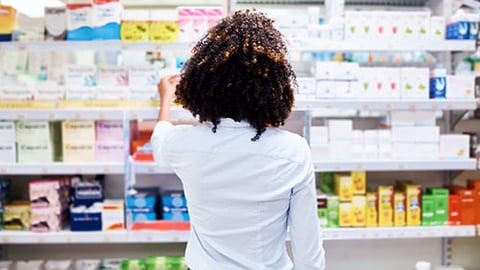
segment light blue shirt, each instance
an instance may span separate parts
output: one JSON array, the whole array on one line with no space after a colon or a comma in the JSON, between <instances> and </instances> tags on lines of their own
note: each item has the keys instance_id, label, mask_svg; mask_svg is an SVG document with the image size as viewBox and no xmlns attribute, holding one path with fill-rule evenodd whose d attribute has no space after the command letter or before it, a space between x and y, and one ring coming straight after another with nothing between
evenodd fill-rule
<instances>
[{"instance_id":1,"label":"light blue shirt","mask_svg":"<svg viewBox=\"0 0 480 270\"><path fill-rule=\"evenodd\" d=\"M315 179L310 150L305 140L301 136L276 128L267 128L258 141L252 142L251 138L257 133L247 122L235 122L229 118L221 120L216 133L212 132L212 123L207 123L196 126L174 126L167 122L158 122L151 139L156 160L169 166L181 179L187 200L191 223L191 229L185 255L187 264L194 270L289 270L293 268L286 248L287 226L290 233L291 249L296 270L323 270L325 266L324 252L317 212Z\"/></svg>"}]
</instances>

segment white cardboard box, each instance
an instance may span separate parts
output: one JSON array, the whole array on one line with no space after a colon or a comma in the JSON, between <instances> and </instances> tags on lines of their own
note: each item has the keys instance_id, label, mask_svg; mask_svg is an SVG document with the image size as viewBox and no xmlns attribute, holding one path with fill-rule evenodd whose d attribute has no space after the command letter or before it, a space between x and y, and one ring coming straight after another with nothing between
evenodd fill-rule
<instances>
[{"instance_id":1,"label":"white cardboard box","mask_svg":"<svg viewBox=\"0 0 480 270\"><path fill-rule=\"evenodd\" d=\"M330 145L328 144L311 144L312 159L323 160L331 159L330 158Z\"/></svg>"},{"instance_id":2,"label":"white cardboard box","mask_svg":"<svg viewBox=\"0 0 480 270\"><path fill-rule=\"evenodd\" d=\"M315 78L307 77L300 77L302 78L297 78L298 88L298 94L308 94L306 95L314 94L316 91L316 82Z\"/></svg>"},{"instance_id":3,"label":"white cardboard box","mask_svg":"<svg viewBox=\"0 0 480 270\"><path fill-rule=\"evenodd\" d=\"M34 142L36 144L39 142L50 142L50 129L48 121L30 121L20 121L16 122L16 139L17 143Z\"/></svg>"},{"instance_id":4,"label":"white cardboard box","mask_svg":"<svg viewBox=\"0 0 480 270\"><path fill-rule=\"evenodd\" d=\"M96 158L95 153L96 146L94 141L92 142L86 142L83 141L74 143L63 142L62 146L63 154L63 162L67 163L84 162L95 162Z\"/></svg>"},{"instance_id":5,"label":"white cardboard box","mask_svg":"<svg viewBox=\"0 0 480 270\"><path fill-rule=\"evenodd\" d=\"M443 135L440 135L440 159L468 159L470 155L470 138L468 135L454 134L447 134Z\"/></svg>"},{"instance_id":6,"label":"white cardboard box","mask_svg":"<svg viewBox=\"0 0 480 270\"><path fill-rule=\"evenodd\" d=\"M310 138L311 144L328 144L329 140L329 131L327 126L312 126L310 129Z\"/></svg>"},{"instance_id":7,"label":"white cardboard box","mask_svg":"<svg viewBox=\"0 0 480 270\"><path fill-rule=\"evenodd\" d=\"M447 75L447 84L446 99L475 99L475 75Z\"/></svg>"},{"instance_id":8,"label":"white cardboard box","mask_svg":"<svg viewBox=\"0 0 480 270\"><path fill-rule=\"evenodd\" d=\"M391 112L390 113L390 121L389 125L393 127L408 126L414 126L416 121L415 116L415 112L411 111L393 111Z\"/></svg>"},{"instance_id":9,"label":"white cardboard box","mask_svg":"<svg viewBox=\"0 0 480 270\"><path fill-rule=\"evenodd\" d=\"M430 39L439 40L443 40L445 39L445 35L446 25L445 18L442 16L431 16L430 19L430 28L429 37Z\"/></svg>"},{"instance_id":10,"label":"white cardboard box","mask_svg":"<svg viewBox=\"0 0 480 270\"><path fill-rule=\"evenodd\" d=\"M415 122L415 126L436 126L436 112L434 111L415 111L414 115L413 115Z\"/></svg>"},{"instance_id":11,"label":"white cardboard box","mask_svg":"<svg viewBox=\"0 0 480 270\"><path fill-rule=\"evenodd\" d=\"M340 140L352 140L353 138L353 121L351 120L328 120L329 136L329 138L330 142Z\"/></svg>"},{"instance_id":12,"label":"white cardboard box","mask_svg":"<svg viewBox=\"0 0 480 270\"><path fill-rule=\"evenodd\" d=\"M350 160L353 158L353 154L352 149L353 143L350 139L350 141L331 141L330 144L330 158L334 160Z\"/></svg>"},{"instance_id":13,"label":"white cardboard box","mask_svg":"<svg viewBox=\"0 0 480 270\"><path fill-rule=\"evenodd\" d=\"M14 143L6 143L2 142L1 144L0 142L0 163L16 163L16 144Z\"/></svg>"},{"instance_id":14,"label":"white cardboard box","mask_svg":"<svg viewBox=\"0 0 480 270\"><path fill-rule=\"evenodd\" d=\"M125 228L124 219L124 200L106 200L103 202L102 217L102 231L122 230Z\"/></svg>"},{"instance_id":15,"label":"white cardboard box","mask_svg":"<svg viewBox=\"0 0 480 270\"><path fill-rule=\"evenodd\" d=\"M2 143L14 143L16 142L15 125L13 122L0 122L0 139Z\"/></svg>"},{"instance_id":16,"label":"white cardboard box","mask_svg":"<svg viewBox=\"0 0 480 270\"><path fill-rule=\"evenodd\" d=\"M429 68L414 68L408 67L410 68L401 68L401 98L406 99L416 99L425 100L429 99Z\"/></svg>"}]
</instances>

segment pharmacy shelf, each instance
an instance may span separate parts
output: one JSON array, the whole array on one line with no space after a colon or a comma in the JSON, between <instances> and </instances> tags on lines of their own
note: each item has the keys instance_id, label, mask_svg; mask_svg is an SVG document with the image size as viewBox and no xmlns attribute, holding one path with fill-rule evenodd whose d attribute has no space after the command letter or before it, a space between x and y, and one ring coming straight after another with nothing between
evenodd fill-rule
<instances>
[{"instance_id":1,"label":"pharmacy shelf","mask_svg":"<svg viewBox=\"0 0 480 270\"><path fill-rule=\"evenodd\" d=\"M325 99L323 100L308 101L300 100L296 100L296 107L299 109L309 110L314 109L352 109L368 111L367 110L385 111L408 110L432 110L436 111L459 110L473 110L477 108L480 101L475 99L469 100L437 100L433 99L427 100L402 100L374 99L370 100L348 99Z\"/></svg>"},{"instance_id":2,"label":"pharmacy shelf","mask_svg":"<svg viewBox=\"0 0 480 270\"><path fill-rule=\"evenodd\" d=\"M377 228L331 228L322 230L324 239L327 240L351 240L374 239L401 239L424 238L441 238L446 237L450 238L463 237L472 237L476 236L476 230L475 226L444 226L424 227L418 226L420 227L399 227Z\"/></svg>"},{"instance_id":3,"label":"pharmacy shelf","mask_svg":"<svg viewBox=\"0 0 480 270\"><path fill-rule=\"evenodd\" d=\"M130 109L114 108L62 108L40 109L0 109L0 119L13 121L14 120L121 120L125 117L129 117L129 119L142 119L146 120L157 119L158 115L158 108L152 108L134 108ZM193 117L190 112L181 108L175 107L171 111L171 115L172 119L192 119Z\"/></svg>"},{"instance_id":4,"label":"pharmacy shelf","mask_svg":"<svg viewBox=\"0 0 480 270\"><path fill-rule=\"evenodd\" d=\"M135 169L135 173L140 175L151 174L175 174L172 170L165 166L163 166L153 162L136 162L134 167Z\"/></svg>"},{"instance_id":5,"label":"pharmacy shelf","mask_svg":"<svg viewBox=\"0 0 480 270\"><path fill-rule=\"evenodd\" d=\"M17 50L40 51L116 51L129 50L152 51L168 51L189 52L194 44L192 43L171 43L165 44L146 42L124 42L117 40L108 40L106 41L50 41L28 42L6 42L0 43L0 51L7 50Z\"/></svg>"},{"instance_id":6,"label":"pharmacy shelf","mask_svg":"<svg viewBox=\"0 0 480 270\"><path fill-rule=\"evenodd\" d=\"M58 232L38 233L23 231L4 231L0 232L0 244L102 244L153 243L187 243L189 231L171 231L137 231L85 232L76 232L64 231ZM400 227L378 228L331 228L322 230L324 240L358 240L381 239L401 239L424 238L442 238L475 237L476 233L475 226L437 226L433 227Z\"/></svg>"},{"instance_id":7,"label":"pharmacy shelf","mask_svg":"<svg viewBox=\"0 0 480 270\"><path fill-rule=\"evenodd\" d=\"M318 52L325 51L381 51L385 52L392 51L475 51L476 49L475 41L465 40L419 40L421 39L409 40L404 39L400 40L392 39L378 40L363 40L328 41L318 40L307 40L291 44L290 51Z\"/></svg>"},{"instance_id":8,"label":"pharmacy shelf","mask_svg":"<svg viewBox=\"0 0 480 270\"><path fill-rule=\"evenodd\" d=\"M105 232L101 231L95 232L74 232L66 231L56 232L38 233L23 231L2 231L0 234L0 244L87 244L132 243L172 243L179 242L183 243L187 241L188 237L188 232L182 231L117 231Z\"/></svg>"},{"instance_id":9,"label":"pharmacy shelf","mask_svg":"<svg viewBox=\"0 0 480 270\"><path fill-rule=\"evenodd\" d=\"M337 41L306 39L299 43L291 42L290 51L310 52L331 51L475 51L475 41L463 40L391 40L347 40ZM53 41L31 42L6 42L0 43L0 51L7 50L53 51L80 51L84 50L101 51L115 51L130 50L153 51L169 51L188 52L194 45L194 43L178 43L162 44L146 42L138 43L131 43L109 40L111 41Z\"/></svg>"},{"instance_id":10,"label":"pharmacy shelf","mask_svg":"<svg viewBox=\"0 0 480 270\"><path fill-rule=\"evenodd\" d=\"M124 170L124 163L43 163L37 163L35 164L0 164L0 175L61 175L84 174L123 174Z\"/></svg>"},{"instance_id":11,"label":"pharmacy shelf","mask_svg":"<svg viewBox=\"0 0 480 270\"><path fill-rule=\"evenodd\" d=\"M360 171L430 171L453 170L477 170L477 162L475 159L455 160L357 160L359 161L351 160L316 160L313 156L315 171L318 172L337 172Z\"/></svg>"}]
</instances>

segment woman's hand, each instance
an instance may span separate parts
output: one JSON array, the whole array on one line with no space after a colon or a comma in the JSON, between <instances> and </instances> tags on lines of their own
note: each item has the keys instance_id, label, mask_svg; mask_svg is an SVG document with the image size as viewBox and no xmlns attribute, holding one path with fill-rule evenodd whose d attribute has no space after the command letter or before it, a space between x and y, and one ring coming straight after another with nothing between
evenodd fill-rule
<instances>
[{"instance_id":1,"label":"woman's hand","mask_svg":"<svg viewBox=\"0 0 480 270\"><path fill-rule=\"evenodd\" d=\"M158 121L166 121L170 122L170 105L174 98L176 87L180 80L180 76L176 75L171 75L165 77L161 79L157 86L160 99L160 109L158 119Z\"/></svg>"},{"instance_id":2,"label":"woman's hand","mask_svg":"<svg viewBox=\"0 0 480 270\"><path fill-rule=\"evenodd\" d=\"M160 105L165 105L166 103L170 104L173 100L175 95L176 87L179 83L180 77L179 75L171 75L165 77L161 79L157 86L160 99L162 104Z\"/></svg>"}]
</instances>

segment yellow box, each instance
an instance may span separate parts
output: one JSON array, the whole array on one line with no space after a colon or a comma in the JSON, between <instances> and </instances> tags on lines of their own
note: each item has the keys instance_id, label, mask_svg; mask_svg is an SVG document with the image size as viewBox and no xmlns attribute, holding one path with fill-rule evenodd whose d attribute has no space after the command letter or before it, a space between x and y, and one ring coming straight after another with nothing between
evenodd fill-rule
<instances>
[{"instance_id":1,"label":"yellow box","mask_svg":"<svg viewBox=\"0 0 480 270\"><path fill-rule=\"evenodd\" d=\"M378 227L389 227L393 226L393 186L378 186Z\"/></svg>"},{"instance_id":2,"label":"yellow box","mask_svg":"<svg viewBox=\"0 0 480 270\"><path fill-rule=\"evenodd\" d=\"M16 9L10 6L2 5L0 5L0 34L12 34L17 25L17 13Z\"/></svg>"},{"instance_id":3,"label":"yellow box","mask_svg":"<svg viewBox=\"0 0 480 270\"><path fill-rule=\"evenodd\" d=\"M65 143L88 142L95 142L96 137L95 130L95 121L77 121L62 121L62 141Z\"/></svg>"},{"instance_id":4,"label":"yellow box","mask_svg":"<svg viewBox=\"0 0 480 270\"><path fill-rule=\"evenodd\" d=\"M405 193L401 192L395 192L394 197L394 226L405 226L406 222L405 200Z\"/></svg>"},{"instance_id":5,"label":"yellow box","mask_svg":"<svg viewBox=\"0 0 480 270\"><path fill-rule=\"evenodd\" d=\"M336 174L335 177L335 192L337 196L338 194L340 202L341 201L347 201L351 202L353 194L353 181L351 176L350 175L340 174Z\"/></svg>"},{"instance_id":6,"label":"yellow box","mask_svg":"<svg viewBox=\"0 0 480 270\"><path fill-rule=\"evenodd\" d=\"M351 227L352 225L352 203L350 202L341 202L339 205L339 227Z\"/></svg>"},{"instance_id":7,"label":"yellow box","mask_svg":"<svg viewBox=\"0 0 480 270\"><path fill-rule=\"evenodd\" d=\"M352 205L352 227L365 227L366 223L366 196L364 195L355 195L357 196L353 196Z\"/></svg>"},{"instance_id":8,"label":"yellow box","mask_svg":"<svg viewBox=\"0 0 480 270\"><path fill-rule=\"evenodd\" d=\"M418 185L407 185L403 188L406 195L406 226L421 226L421 217L422 217L420 205L421 191L421 187Z\"/></svg>"},{"instance_id":9,"label":"yellow box","mask_svg":"<svg viewBox=\"0 0 480 270\"><path fill-rule=\"evenodd\" d=\"M66 143L64 142L62 146L63 154L63 162L67 163L84 162L95 162L95 143L86 142L84 143Z\"/></svg>"},{"instance_id":10,"label":"yellow box","mask_svg":"<svg viewBox=\"0 0 480 270\"><path fill-rule=\"evenodd\" d=\"M366 192L366 172L364 171L355 171L351 172L352 182L353 180L353 194L356 195L364 195Z\"/></svg>"},{"instance_id":11,"label":"yellow box","mask_svg":"<svg viewBox=\"0 0 480 270\"><path fill-rule=\"evenodd\" d=\"M377 227L378 225L378 215L377 204L378 198L377 193L373 192L368 192L366 195L366 227Z\"/></svg>"}]
</instances>

